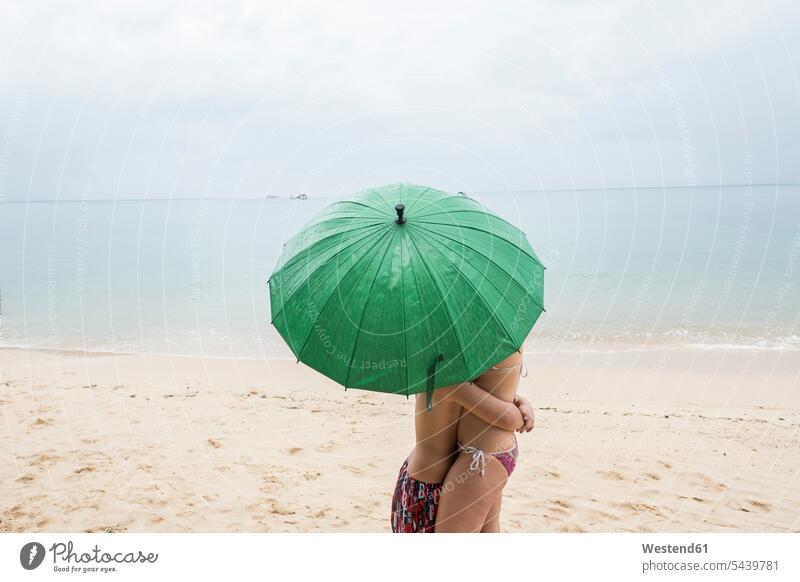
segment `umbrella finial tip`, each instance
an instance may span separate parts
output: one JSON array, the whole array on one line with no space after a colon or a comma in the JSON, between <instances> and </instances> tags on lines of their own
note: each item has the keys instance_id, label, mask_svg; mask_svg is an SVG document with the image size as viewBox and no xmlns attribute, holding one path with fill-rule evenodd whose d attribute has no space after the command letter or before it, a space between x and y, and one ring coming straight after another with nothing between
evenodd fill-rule
<instances>
[{"instance_id":1,"label":"umbrella finial tip","mask_svg":"<svg viewBox=\"0 0 800 582\"><path fill-rule=\"evenodd\" d=\"M403 224L405 223L404 212L405 208L404 204L396 204L395 207L396 212L398 217L396 221L397 224Z\"/></svg>"}]
</instances>

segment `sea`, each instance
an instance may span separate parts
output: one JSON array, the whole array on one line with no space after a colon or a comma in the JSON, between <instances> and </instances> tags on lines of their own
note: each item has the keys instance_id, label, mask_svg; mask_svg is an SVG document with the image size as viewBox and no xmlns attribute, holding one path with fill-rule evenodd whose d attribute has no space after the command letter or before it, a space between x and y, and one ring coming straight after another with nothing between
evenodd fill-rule
<instances>
[{"instance_id":1,"label":"sea","mask_svg":"<svg viewBox=\"0 0 800 582\"><path fill-rule=\"evenodd\" d=\"M724 350L800 350L800 185L742 185L709 187L477 192L468 194L524 231L545 266L545 312L535 326L526 349L545 352L671 349ZM0 346L55 349L250 358L283 358L291 355L270 323L268 279L285 242L333 198L310 197L306 200L272 197L260 199L167 199L0 201Z\"/></svg>"}]
</instances>

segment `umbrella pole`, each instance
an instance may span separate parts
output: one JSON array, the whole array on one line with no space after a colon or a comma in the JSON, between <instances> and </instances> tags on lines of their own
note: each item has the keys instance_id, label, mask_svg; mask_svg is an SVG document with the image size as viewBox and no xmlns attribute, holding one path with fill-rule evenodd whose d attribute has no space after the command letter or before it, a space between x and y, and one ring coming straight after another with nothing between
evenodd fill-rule
<instances>
[{"instance_id":1,"label":"umbrella pole","mask_svg":"<svg viewBox=\"0 0 800 582\"><path fill-rule=\"evenodd\" d=\"M439 354L434 359L428 369L428 373L426 391L426 410L432 410L432 401L435 384L435 376L437 363L444 361L443 360L443 355Z\"/></svg>"}]
</instances>

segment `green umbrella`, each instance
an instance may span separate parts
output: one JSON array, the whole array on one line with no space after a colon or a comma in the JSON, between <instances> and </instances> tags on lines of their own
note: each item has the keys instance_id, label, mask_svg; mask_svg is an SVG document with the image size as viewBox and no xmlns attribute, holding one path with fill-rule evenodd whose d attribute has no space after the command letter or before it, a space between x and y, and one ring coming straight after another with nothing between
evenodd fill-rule
<instances>
[{"instance_id":1,"label":"green umbrella","mask_svg":"<svg viewBox=\"0 0 800 582\"><path fill-rule=\"evenodd\" d=\"M429 406L433 389L474 379L493 365L520 348L543 309L543 266L523 233L470 198L416 185L400 183L366 190L326 207L298 234L287 242L269 282L272 322L298 360L346 387L409 395L427 390Z\"/></svg>"}]
</instances>

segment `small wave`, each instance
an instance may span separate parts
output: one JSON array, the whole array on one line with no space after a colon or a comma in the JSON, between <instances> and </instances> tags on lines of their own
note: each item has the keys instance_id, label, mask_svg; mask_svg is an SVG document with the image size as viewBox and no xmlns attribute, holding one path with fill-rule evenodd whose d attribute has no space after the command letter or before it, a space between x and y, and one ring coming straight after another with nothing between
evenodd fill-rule
<instances>
[{"instance_id":1,"label":"small wave","mask_svg":"<svg viewBox=\"0 0 800 582\"><path fill-rule=\"evenodd\" d=\"M539 334L535 332L529 339L530 351L540 350L544 352L557 351L596 352L621 351L645 351L669 349L730 350L800 351L800 335L792 334L770 336L760 335L753 332L733 332L725 330L694 330L679 328L659 331L625 332L616 333L612 331L600 333L578 332L547 332Z\"/></svg>"},{"instance_id":2,"label":"small wave","mask_svg":"<svg viewBox=\"0 0 800 582\"><path fill-rule=\"evenodd\" d=\"M661 331L624 331L604 330L600 332L543 329L534 331L526 343L526 351L530 353L579 353L646 352L663 350L742 351L800 351L800 334L788 333L771 336L760 334L754 329L740 331L675 328ZM0 347L10 348L117 354L137 354L200 357L272 359L291 358L291 353L277 334L268 331L262 334L235 333L199 337L194 333L173 333L168 337L147 338L143 341L132 341L127 338L114 341L103 341L99 338L79 344L60 337L58 342L49 337L0 338Z\"/></svg>"}]
</instances>

